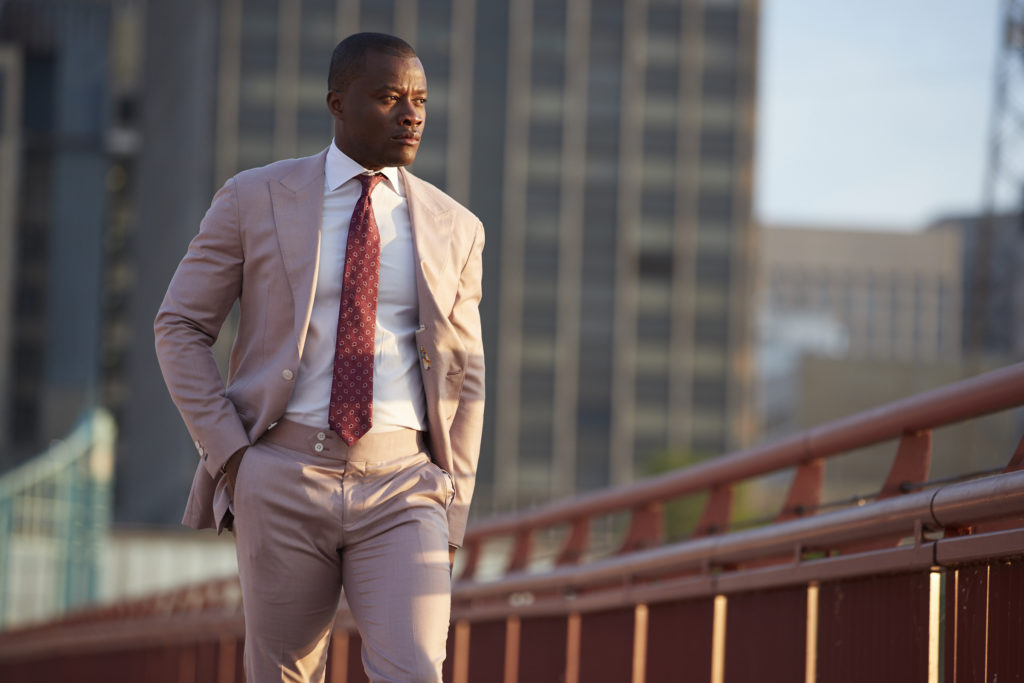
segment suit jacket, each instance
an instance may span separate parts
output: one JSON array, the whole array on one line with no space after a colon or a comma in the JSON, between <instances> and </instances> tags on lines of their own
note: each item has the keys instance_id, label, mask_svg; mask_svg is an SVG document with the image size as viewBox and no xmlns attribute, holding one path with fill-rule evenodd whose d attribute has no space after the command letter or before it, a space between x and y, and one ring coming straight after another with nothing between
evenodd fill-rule
<instances>
[{"instance_id":1,"label":"suit jacket","mask_svg":"<svg viewBox=\"0 0 1024 683\"><path fill-rule=\"evenodd\" d=\"M174 276L155 320L156 350L162 373L201 458L182 523L197 528L218 527L228 506L221 468L234 452L257 441L286 411L302 355L317 282L326 151L311 157L285 160L237 174L218 191ZM474 215L438 189L400 169L407 196L416 260L416 280L420 327L415 335L426 401L431 455L437 465L452 475L457 493L448 511L450 543L459 547L462 542L475 480L484 410L484 362L478 306L481 295L483 227ZM235 300L240 306L239 325L231 353L226 387L222 381L211 348Z\"/></svg>"}]
</instances>

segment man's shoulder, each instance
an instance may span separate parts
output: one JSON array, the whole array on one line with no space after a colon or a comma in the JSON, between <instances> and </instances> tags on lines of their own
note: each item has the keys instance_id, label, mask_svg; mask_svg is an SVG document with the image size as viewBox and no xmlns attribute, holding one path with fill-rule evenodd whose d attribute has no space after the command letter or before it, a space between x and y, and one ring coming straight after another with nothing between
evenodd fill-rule
<instances>
[{"instance_id":1,"label":"man's shoulder","mask_svg":"<svg viewBox=\"0 0 1024 683\"><path fill-rule=\"evenodd\" d=\"M415 196L418 200L433 204L438 211L446 210L455 212L461 219L479 223L480 219L467 208L442 190L431 183L415 175L407 169L403 169L405 178L407 182L407 193Z\"/></svg>"},{"instance_id":2,"label":"man's shoulder","mask_svg":"<svg viewBox=\"0 0 1024 683\"><path fill-rule=\"evenodd\" d=\"M314 155L303 157L278 160L262 166L250 168L239 172L233 177L234 182L241 186L253 184L262 184L274 180L283 182L293 181L285 184L295 184L300 185L317 177L323 176L325 150Z\"/></svg>"}]
</instances>

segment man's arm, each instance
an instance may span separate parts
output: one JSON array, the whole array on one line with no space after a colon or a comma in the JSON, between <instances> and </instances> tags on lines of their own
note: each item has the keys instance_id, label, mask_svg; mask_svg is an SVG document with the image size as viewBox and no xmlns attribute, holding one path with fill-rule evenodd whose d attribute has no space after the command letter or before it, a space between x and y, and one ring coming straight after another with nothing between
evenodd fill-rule
<instances>
[{"instance_id":1,"label":"man's arm","mask_svg":"<svg viewBox=\"0 0 1024 683\"><path fill-rule=\"evenodd\" d=\"M235 452L249 444L247 434L234 406L227 398L212 348L230 308L241 293L244 256L240 232L236 181L232 178L218 191L183 259L176 270L155 320L154 330L157 356L167 387L211 476L216 476Z\"/></svg>"},{"instance_id":2,"label":"man's arm","mask_svg":"<svg viewBox=\"0 0 1024 683\"><path fill-rule=\"evenodd\" d=\"M482 288L482 252L484 245L483 225L477 222L472 247L462 270L456 300L449 318L467 352L467 363L458 407L450 428L450 437L453 453L453 476L456 492L455 498L448 511L449 531L449 543L456 548L461 546L464 535L475 482L482 433L485 393L485 364L479 310Z\"/></svg>"}]
</instances>

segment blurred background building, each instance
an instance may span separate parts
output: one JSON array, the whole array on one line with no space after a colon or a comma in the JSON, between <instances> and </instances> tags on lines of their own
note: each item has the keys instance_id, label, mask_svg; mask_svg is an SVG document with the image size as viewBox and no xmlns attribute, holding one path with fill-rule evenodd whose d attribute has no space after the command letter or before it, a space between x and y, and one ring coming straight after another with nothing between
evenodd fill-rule
<instances>
[{"instance_id":1,"label":"blurred background building","mask_svg":"<svg viewBox=\"0 0 1024 683\"><path fill-rule=\"evenodd\" d=\"M974 245L979 217L943 219L913 233L821 226L767 226L760 232L758 308L758 411L762 439L776 438L868 409L879 404L950 383L1024 358L1012 340L1019 327L1014 292L1019 290L1024 238L1015 214L996 221L996 248L990 253L991 294L986 306L984 349L973 349L969 336L973 279L967 274L977 267ZM984 471L999 464L1011 450L1023 425L1020 415L1006 414L940 430L933 445L933 476L941 477L964 471ZM869 457L842 457L826 464L826 497L834 499L865 494L889 465L892 447L882 444Z\"/></svg>"},{"instance_id":2,"label":"blurred background building","mask_svg":"<svg viewBox=\"0 0 1024 683\"><path fill-rule=\"evenodd\" d=\"M469 206L488 228L483 308L489 372L489 405L475 513L482 514L633 479L648 457L669 448L717 453L751 439L752 339L749 318L754 244L750 219L758 9L753 2L710 3L581 1L529 3L222 0L209 2L152 3L146 8L145 83L152 83L141 103L142 148L137 175L138 234L133 258L141 277L134 285L129 391L122 427L116 512L121 520L175 522L194 467L187 435L165 394L150 347L152 314L215 189L235 171L284 157L316 153L330 142L330 122L324 107L326 66L337 37L366 29L400 34L414 44L427 70L430 98L427 133L413 170ZM155 477L166 484L158 492L130 484Z\"/></svg>"},{"instance_id":3,"label":"blurred background building","mask_svg":"<svg viewBox=\"0 0 1024 683\"><path fill-rule=\"evenodd\" d=\"M962 243L961 261L963 274L961 298L963 305L961 346L965 353L998 358L1024 358L1024 214L1017 212L999 212L989 215L960 215L940 218L927 227L928 233L955 235ZM988 230L987 245L980 245L983 223ZM984 272L983 291L979 291L979 270Z\"/></svg>"},{"instance_id":4,"label":"blurred background building","mask_svg":"<svg viewBox=\"0 0 1024 683\"><path fill-rule=\"evenodd\" d=\"M138 54L132 51L132 29L138 18L131 2L42 2L11 1L0 4L0 110L3 114L0 149L0 244L2 248L0 374L2 390L0 422L6 446L0 452L0 466L9 467L40 451L47 443L66 434L86 409L104 402L117 409L122 398L116 388L121 379L127 289L131 285L126 238L133 225L128 179L137 141L132 132Z\"/></svg>"},{"instance_id":5,"label":"blurred background building","mask_svg":"<svg viewBox=\"0 0 1024 683\"><path fill-rule=\"evenodd\" d=\"M870 362L958 362L961 352L962 280L961 234L951 232L902 233L806 226L773 226L762 230L759 254L758 345L759 411L763 435L776 435L794 431L800 361L805 354Z\"/></svg>"},{"instance_id":6,"label":"blurred background building","mask_svg":"<svg viewBox=\"0 0 1024 683\"><path fill-rule=\"evenodd\" d=\"M500 266L491 270L500 318L492 357L494 498L498 507L629 481L657 453L669 449L715 454L751 439L752 350L749 320L754 241L750 222L758 18L756 2L571 2L511 3L504 149L494 149L504 168L498 247Z\"/></svg>"},{"instance_id":7,"label":"blurred background building","mask_svg":"<svg viewBox=\"0 0 1024 683\"><path fill-rule=\"evenodd\" d=\"M628 480L647 470L648 459L669 449L714 455L753 438L751 297L754 283L752 198L758 6L753 0L690 2L662 0L571 0L499 2L468 0L239 0L160 2L141 0L11 0L0 3L0 240L3 249L0 425L6 438L0 468L8 469L43 451L97 405L110 409L118 428L112 516L121 529L110 538L104 579L90 585L130 592L154 584L144 571L126 580L143 537L132 528L177 525L196 464L188 435L163 386L152 348L152 320L166 286L218 186L240 169L319 151L330 143L331 123L324 104L329 55L340 37L362 30L394 33L414 44L428 74L430 100L427 133L413 171L469 206L488 228L482 313L489 369L488 412L474 514L478 516ZM215 351L225 361L235 322L230 319ZM215 551L196 541L199 554L229 558L230 541ZM162 543L184 559L189 551L166 537Z\"/></svg>"},{"instance_id":8,"label":"blurred background building","mask_svg":"<svg viewBox=\"0 0 1024 683\"><path fill-rule=\"evenodd\" d=\"M479 516L631 480L656 468L666 453L709 457L1024 357L1024 231L1019 211L951 215L910 234L819 225L760 228L752 219L761 5L753 0L0 0L0 474L49 449L97 406L112 413L118 437L112 509L117 531L107 537L101 574L90 585L103 596L125 595L231 568L231 540L174 534L196 464L189 438L165 390L152 348L152 320L173 272L217 188L235 172L284 157L314 154L330 143L331 123L324 104L329 54L339 39L361 30L395 33L415 45L431 86L427 130L414 170L479 214L488 232L482 312L488 365L488 407L474 515ZM996 453L1013 427L1003 423L952 438L936 454L936 472L959 453ZM856 493L861 474L837 464L828 469L834 495ZM179 559L169 577L151 571L163 551ZM215 351L225 362L235 322L230 318ZM1001 158L1014 156L1003 135ZM1004 105L998 116L1021 121ZM996 90L1014 84L1005 73Z\"/></svg>"},{"instance_id":9,"label":"blurred background building","mask_svg":"<svg viewBox=\"0 0 1024 683\"><path fill-rule=\"evenodd\" d=\"M773 226L763 232L761 250L762 297L758 310L766 318L783 318L797 314L819 316L836 322L844 331L847 356L883 360L957 360L961 351L962 279L961 234L952 232L891 233L876 231Z\"/></svg>"}]
</instances>

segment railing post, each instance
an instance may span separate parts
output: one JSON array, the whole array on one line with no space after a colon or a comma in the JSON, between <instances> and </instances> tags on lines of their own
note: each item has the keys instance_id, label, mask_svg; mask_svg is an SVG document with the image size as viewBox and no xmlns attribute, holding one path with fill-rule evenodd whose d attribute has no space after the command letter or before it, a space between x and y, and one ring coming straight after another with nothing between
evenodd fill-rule
<instances>
[{"instance_id":1,"label":"railing post","mask_svg":"<svg viewBox=\"0 0 1024 683\"><path fill-rule=\"evenodd\" d=\"M1013 520L990 521L964 527L946 528L945 532L947 536L954 535L969 535L980 532L986 532L1019 527L1024 521L1024 516ZM1012 457L1003 472L1007 473L1016 471L1024 468L1024 436L1016 447Z\"/></svg>"},{"instance_id":2,"label":"railing post","mask_svg":"<svg viewBox=\"0 0 1024 683\"><path fill-rule=\"evenodd\" d=\"M7 627L8 613L8 603L9 595L12 591L11 585L11 552L10 547L13 534L14 502L12 497L0 496L0 631Z\"/></svg>"},{"instance_id":3,"label":"railing post","mask_svg":"<svg viewBox=\"0 0 1024 683\"><path fill-rule=\"evenodd\" d=\"M516 532L513 549L506 572L519 571L525 569L529 560L532 544L531 540L532 536L532 529L522 529Z\"/></svg>"},{"instance_id":4,"label":"railing post","mask_svg":"<svg viewBox=\"0 0 1024 683\"><path fill-rule=\"evenodd\" d=\"M337 626L331 637L329 646L328 669L326 673L326 683L347 683L349 659L349 635L347 631Z\"/></svg>"},{"instance_id":5,"label":"railing post","mask_svg":"<svg viewBox=\"0 0 1024 683\"><path fill-rule=\"evenodd\" d=\"M452 658L452 683L469 683L469 654L471 638L471 624L465 620L459 620L455 622L453 632L449 637L454 638Z\"/></svg>"},{"instance_id":6,"label":"railing post","mask_svg":"<svg viewBox=\"0 0 1024 683\"><path fill-rule=\"evenodd\" d=\"M1024 437L1023 435L1016 448L1014 453L1004 472L1010 472L1015 471L1024 467Z\"/></svg>"},{"instance_id":7,"label":"railing post","mask_svg":"<svg viewBox=\"0 0 1024 683\"><path fill-rule=\"evenodd\" d=\"M177 655L177 665L178 679L179 683L188 683L195 680L196 676L196 653L197 645L191 642L177 644L174 649Z\"/></svg>"},{"instance_id":8,"label":"railing post","mask_svg":"<svg viewBox=\"0 0 1024 683\"><path fill-rule=\"evenodd\" d=\"M622 554L659 545L663 537L664 516L662 501L654 501L632 509L630 528L618 553Z\"/></svg>"},{"instance_id":9,"label":"railing post","mask_svg":"<svg viewBox=\"0 0 1024 683\"><path fill-rule=\"evenodd\" d=\"M714 487L711 491L703 512L695 530L693 536L700 537L723 532L728 530L730 524L733 489L730 484Z\"/></svg>"},{"instance_id":10,"label":"railing post","mask_svg":"<svg viewBox=\"0 0 1024 683\"><path fill-rule=\"evenodd\" d=\"M901 438L896 456L886 480L877 498L880 500L909 492L914 484L927 481L929 474L932 450L932 437L931 430L925 430L918 432L905 432Z\"/></svg>"},{"instance_id":11,"label":"railing post","mask_svg":"<svg viewBox=\"0 0 1024 683\"><path fill-rule=\"evenodd\" d=\"M217 654L218 658L217 665L218 666L216 683L234 683L236 676L236 656L237 640L234 635L222 635L218 642Z\"/></svg>"},{"instance_id":12,"label":"railing post","mask_svg":"<svg viewBox=\"0 0 1024 683\"><path fill-rule=\"evenodd\" d=\"M556 560L556 565L558 566L577 563L581 558L586 550L589 535L590 519L586 517L575 519L572 523L569 535Z\"/></svg>"},{"instance_id":13,"label":"railing post","mask_svg":"<svg viewBox=\"0 0 1024 683\"><path fill-rule=\"evenodd\" d=\"M461 551L466 558L459 576L459 580L467 580L473 578L476 572L479 560L481 543L474 539L465 544Z\"/></svg>"},{"instance_id":14,"label":"railing post","mask_svg":"<svg viewBox=\"0 0 1024 683\"><path fill-rule=\"evenodd\" d=\"M889 474L876 499L880 500L906 494L916 489L918 484L927 481L930 469L932 438L930 429L917 432L908 432L903 434ZM845 545L838 549L843 555L891 547L901 540L902 535L868 541Z\"/></svg>"},{"instance_id":15,"label":"railing post","mask_svg":"<svg viewBox=\"0 0 1024 683\"><path fill-rule=\"evenodd\" d=\"M824 463L820 458L803 462L798 466L786 500L775 521L779 522L803 516L815 511L820 503L823 479Z\"/></svg>"}]
</instances>

